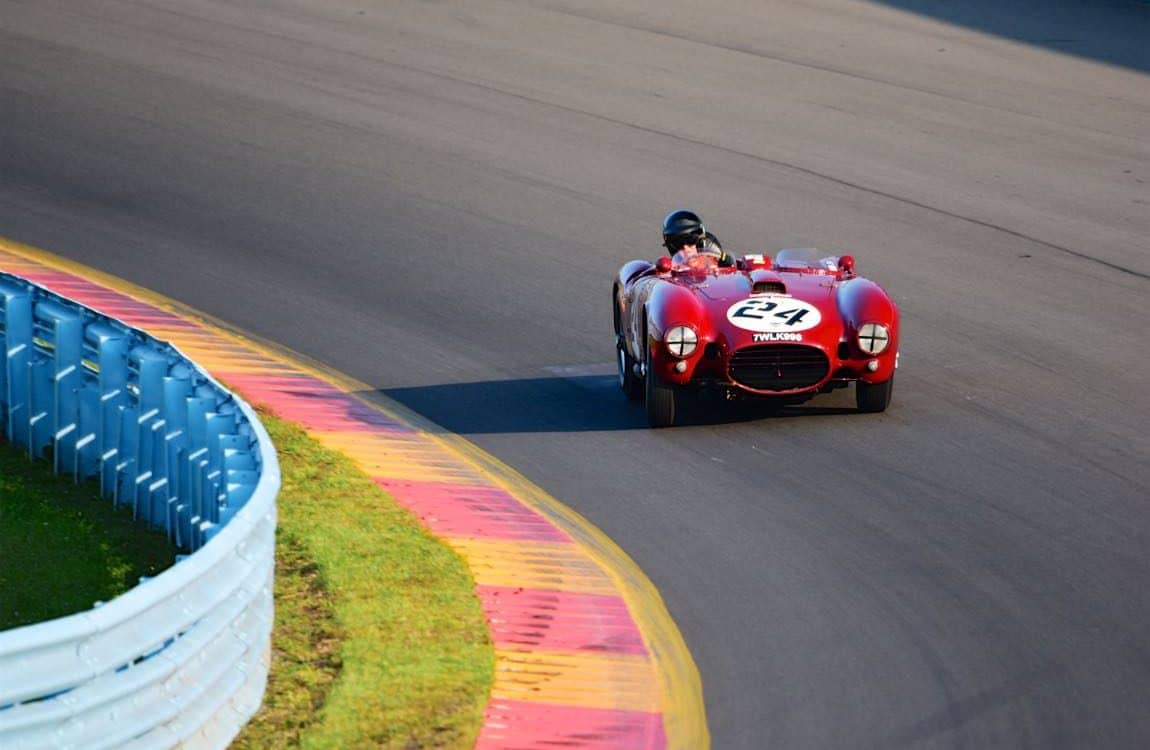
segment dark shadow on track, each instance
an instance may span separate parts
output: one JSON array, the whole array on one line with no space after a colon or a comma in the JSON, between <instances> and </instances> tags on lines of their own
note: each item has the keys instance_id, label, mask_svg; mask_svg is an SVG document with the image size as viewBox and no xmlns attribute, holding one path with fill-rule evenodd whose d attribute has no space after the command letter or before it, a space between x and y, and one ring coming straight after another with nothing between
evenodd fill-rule
<instances>
[{"instance_id":1,"label":"dark shadow on track","mask_svg":"<svg viewBox=\"0 0 1150 750\"><path fill-rule=\"evenodd\" d=\"M640 430L649 429L642 402L630 402L621 394L615 376L576 376L476 382L403 388L383 389L380 393L425 417L448 432L465 435ZM683 427L740 423L762 420L766 428L770 421L788 418L854 414L856 409L840 405L844 399L837 395L817 396L811 401L778 409L751 402L726 403L718 400L700 400L692 402L682 410L680 423Z\"/></svg>"},{"instance_id":2,"label":"dark shadow on track","mask_svg":"<svg viewBox=\"0 0 1150 750\"><path fill-rule=\"evenodd\" d=\"M460 434L485 434L600 431L613 431L647 428L643 411L625 400L612 376L578 376L500 380L387 389L380 391L386 396L427 418L449 432Z\"/></svg>"},{"instance_id":3,"label":"dark shadow on track","mask_svg":"<svg viewBox=\"0 0 1150 750\"><path fill-rule=\"evenodd\" d=\"M1150 72L1150 0L1015 0L1008 2L997 0L871 0L877 3L1017 41L1144 72Z\"/></svg>"}]
</instances>

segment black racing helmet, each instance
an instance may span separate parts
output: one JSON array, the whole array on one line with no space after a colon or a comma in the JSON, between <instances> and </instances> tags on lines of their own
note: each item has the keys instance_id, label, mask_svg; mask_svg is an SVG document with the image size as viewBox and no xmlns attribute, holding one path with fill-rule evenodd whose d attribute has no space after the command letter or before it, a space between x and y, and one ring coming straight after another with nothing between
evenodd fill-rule
<instances>
[{"instance_id":1,"label":"black racing helmet","mask_svg":"<svg viewBox=\"0 0 1150 750\"><path fill-rule=\"evenodd\" d=\"M683 245L701 241L706 234L706 230L699 216L690 210L681 209L670 212L665 218L662 227L664 245L672 254L678 251Z\"/></svg>"}]
</instances>

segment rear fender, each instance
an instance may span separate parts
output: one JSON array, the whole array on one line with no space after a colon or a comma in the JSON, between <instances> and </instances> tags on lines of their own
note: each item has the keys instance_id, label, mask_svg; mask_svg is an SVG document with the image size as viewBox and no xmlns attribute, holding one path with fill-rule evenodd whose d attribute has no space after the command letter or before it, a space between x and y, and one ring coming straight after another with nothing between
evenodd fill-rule
<instances>
[{"instance_id":1,"label":"rear fender","mask_svg":"<svg viewBox=\"0 0 1150 750\"><path fill-rule=\"evenodd\" d=\"M654 274L655 266L651 263L641 260L633 260L628 262L621 268L613 285L612 294L612 305L614 330L617 340L621 340L629 354L637 360L641 359L641 346L637 343L638 339L636 333L638 328L634 319L634 310L642 310L643 299L636 299L638 291L634 287L635 281Z\"/></svg>"},{"instance_id":2,"label":"rear fender","mask_svg":"<svg viewBox=\"0 0 1150 750\"><path fill-rule=\"evenodd\" d=\"M642 260L633 260L627 262L621 267L616 280L619 287L625 290L636 279L645 274L654 271L655 267L652 263Z\"/></svg>"}]
</instances>

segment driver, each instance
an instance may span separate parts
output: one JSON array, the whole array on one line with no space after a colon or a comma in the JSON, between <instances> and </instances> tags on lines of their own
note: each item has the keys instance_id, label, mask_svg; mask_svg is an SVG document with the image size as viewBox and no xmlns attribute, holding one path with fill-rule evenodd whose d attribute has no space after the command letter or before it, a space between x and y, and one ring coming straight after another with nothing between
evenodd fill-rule
<instances>
[{"instance_id":1,"label":"driver","mask_svg":"<svg viewBox=\"0 0 1150 750\"><path fill-rule=\"evenodd\" d=\"M716 237L706 229L698 215L690 210L681 209L669 213L665 218L663 224L663 243L673 261L679 264L690 264L691 259L701 254L713 256L719 266L726 267L734 266L734 259L726 254Z\"/></svg>"}]
</instances>

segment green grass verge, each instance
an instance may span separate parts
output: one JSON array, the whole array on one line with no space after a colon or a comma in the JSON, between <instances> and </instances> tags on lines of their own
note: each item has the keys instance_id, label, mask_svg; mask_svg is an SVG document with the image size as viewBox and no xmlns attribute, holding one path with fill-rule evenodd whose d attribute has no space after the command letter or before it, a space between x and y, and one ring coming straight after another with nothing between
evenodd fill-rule
<instances>
[{"instance_id":1,"label":"green grass verge","mask_svg":"<svg viewBox=\"0 0 1150 750\"><path fill-rule=\"evenodd\" d=\"M133 520L131 509L123 504L118 510L99 496L98 485L93 480L77 484L69 477L53 475L48 460L31 461L26 451L0 442L0 631L89 610L96 601L107 601L137 585L141 576L154 576L173 563L176 551L164 534Z\"/></svg>"},{"instance_id":2,"label":"green grass verge","mask_svg":"<svg viewBox=\"0 0 1150 750\"><path fill-rule=\"evenodd\" d=\"M474 746L493 678L494 651L469 570L454 552L424 530L413 515L396 503L343 455L323 448L296 426L260 412L280 456L283 484L279 495L272 668L263 707L232 744L232 748L458 748ZM0 446L0 562L1 629L81 611L131 588L140 575L153 575L172 561L175 552L163 535L132 522L129 513L112 511L109 501L97 498L94 488L51 475L44 462L29 463L27 456Z\"/></svg>"},{"instance_id":3,"label":"green grass verge","mask_svg":"<svg viewBox=\"0 0 1150 750\"><path fill-rule=\"evenodd\" d=\"M427 531L343 455L323 448L297 426L260 413L277 449L284 478L280 494L273 666L264 707L234 743L232 748L403 748L472 747L479 731L494 672L494 651L469 570L457 555Z\"/></svg>"}]
</instances>

